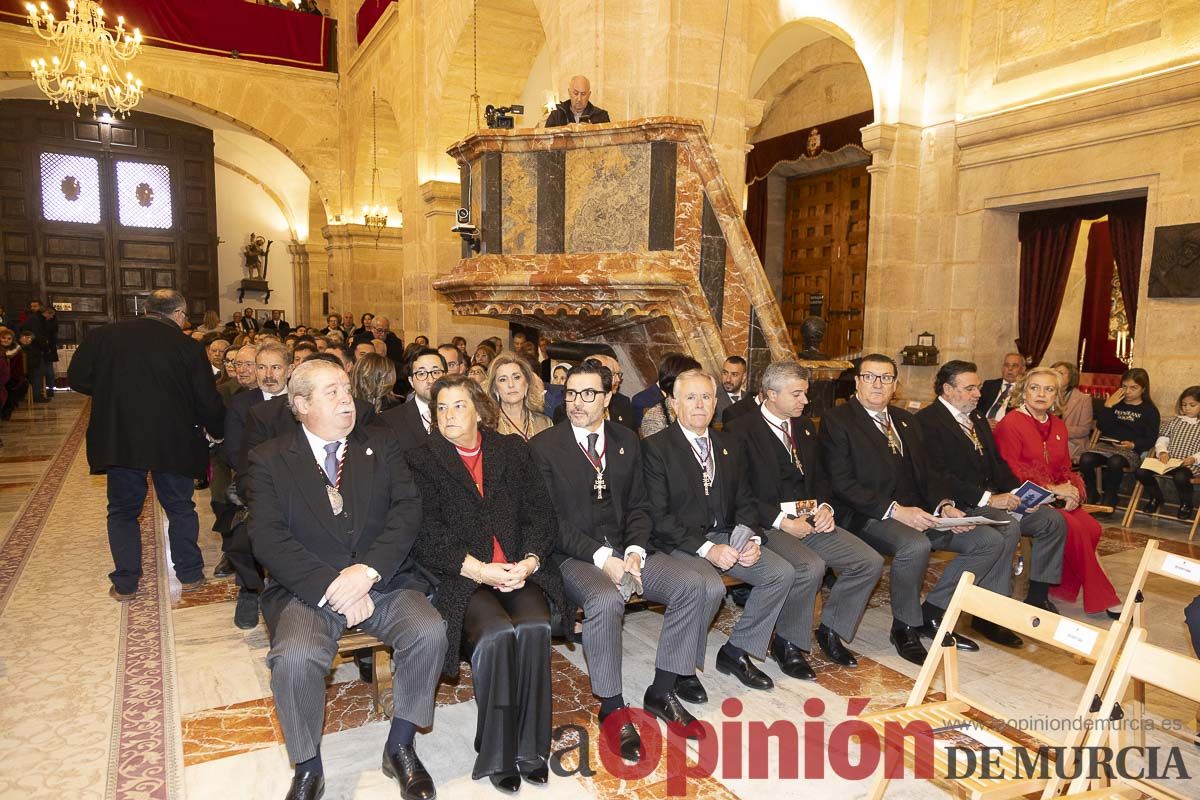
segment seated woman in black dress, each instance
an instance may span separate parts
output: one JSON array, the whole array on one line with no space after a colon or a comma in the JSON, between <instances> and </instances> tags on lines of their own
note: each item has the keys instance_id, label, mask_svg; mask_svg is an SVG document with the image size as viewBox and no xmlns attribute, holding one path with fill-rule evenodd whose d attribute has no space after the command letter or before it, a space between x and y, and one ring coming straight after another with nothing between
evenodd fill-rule
<instances>
[{"instance_id":1,"label":"seated woman in black dress","mask_svg":"<svg viewBox=\"0 0 1200 800\"><path fill-rule=\"evenodd\" d=\"M561 576L550 556L559 526L545 486L524 440L495 433L499 410L478 384L464 376L446 376L433 385L431 396L433 432L425 443L405 454L422 498L423 522L415 547L416 557L439 581L433 603L446 621L449 644L443 673L456 676L461 656L470 661L478 711L473 778L489 777L498 790L518 792L522 778L537 785L547 783L551 735L551 615L565 609Z\"/></svg>"}]
</instances>

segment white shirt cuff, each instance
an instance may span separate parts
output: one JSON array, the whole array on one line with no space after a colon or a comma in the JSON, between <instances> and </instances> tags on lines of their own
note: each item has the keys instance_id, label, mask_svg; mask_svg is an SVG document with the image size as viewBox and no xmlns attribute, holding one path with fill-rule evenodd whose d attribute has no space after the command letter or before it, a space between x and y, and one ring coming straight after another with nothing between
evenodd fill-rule
<instances>
[{"instance_id":1,"label":"white shirt cuff","mask_svg":"<svg viewBox=\"0 0 1200 800\"><path fill-rule=\"evenodd\" d=\"M757 544L761 544L762 538L761 540L761 536L755 535L750 537L750 541L752 541L756 543Z\"/></svg>"},{"instance_id":2,"label":"white shirt cuff","mask_svg":"<svg viewBox=\"0 0 1200 800\"><path fill-rule=\"evenodd\" d=\"M817 507L818 512L821 508L828 508L831 515L835 514L834 508L828 503L822 503Z\"/></svg>"},{"instance_id":3,"label":"white shirt cuff","mask_svg":"<svg viewBox=\"0 0 1200 800\"><path fill-rule=\"evenodd\" d=\"M898 505L896 501L892 501L891 503L883 515L882 519L886 520L892 518L894 512Z\"/></svg>"},{"instance_id":4,"label":"white shirt cuff","mask_svg":"<svg viewBox=\"0 0 1200 800\"><path fill-rule=\"evenodd\" d=\"M987 505L992 497L993 493L989 491L985 491L978 502L976 507L983 507Z\"/></svg>"},{"instance_id":5,"label":"white shirt cuff","mask_svg":"<svg viewBox=\"0 0 1200 800\"><path fill-rule=\"evenodd\" d=\"M782 521L786 519L789 514L782 512L777 515L772 524L772 527L776 529L782 529L780 528Z\"/></svg>"},{"instance_id":6,"label":"white shirt cuff","mask_svg":"<svg viewBox=\"0 0 1200 800\"><path fill-rule=\"evenodd\" d=\"M607 560L613 555L613 548L605 546L597 549L593 555L593 563L598 569L602 569Z\"/></svg>"},{"instance_id":7,"label":"white shirt cuff","mask_svg":"<svg viewBox=\"0 0 1200 800\"><path fill-rule=\"evenodd\" d=\"M714 545L714 543L710 541L706 541L696 552L702 558L706 558L708 553Z\"/></svg>"},{"instance_id":8,"label":"white shirt cuff","mask_svg":"<svg viewBox=\"0 0 1200 800\"><path fill-rule=\"evenodd\" d=\"M635 545L631 545L626 548L625 553L626 558L632 554L637 554L643 567L644 567L647 557L647 552L643 547Z\"/></svg>"}]
</instances>

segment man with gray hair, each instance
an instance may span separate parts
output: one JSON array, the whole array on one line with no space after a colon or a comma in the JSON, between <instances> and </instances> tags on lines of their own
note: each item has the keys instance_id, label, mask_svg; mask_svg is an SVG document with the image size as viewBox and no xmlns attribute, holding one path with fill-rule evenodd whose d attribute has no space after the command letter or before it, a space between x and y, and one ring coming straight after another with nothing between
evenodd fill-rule
<instances>
[{"instance_id":1,"label":"man with gray hair","mask_svg":"<svg viewBox=\"0 0 1200 800\"><path fill-rule=\"evenodd\" d=\"M771 363L763 372L761 383L764 399L757 412L736 417L726 428L741 440L746 456L747 483L758 507L759 525L770 530L769 548L786 538L815 557L817 574L824 576L826 565L838 575L823 609L816 640L829 660L844 667L857 667L857 659L842 643L853 639L873 589L882 573L883 559L873 548L836 524L832 504L833 492L821 458L816 432L811 420L801 416L808 402L811 371L793 360ZM800 651L811 650L814 592L796 597L797 614L779 616L771 652L781 664L804 661Z\"/></svg>"},{"instance_id":2,"label":"man with gray hair","mask_svg":"<svg viewBox=\"0 0 1200 800\"><path fill-rule=\"evenodd\" d=\"M224 433L223 403L216 389L204 346L181 332L187 318L185 298L177 291L164 289L153 292L145 301L146 316L109 324L90 332L73 357L67 374L72 389L93 398L87 434L88 462L93 473L107 473L108 537L114 564L109 595L120 602L134 598L142 570L142 534L137 520L147 495L147 471L155 484L157 499L168 516L171 559L185 592L204 585L203 560L198 545L199 522L193 501L194 481L204 477L208 462L208 436L219 440Z\"/></svg>"},{"instance_id":3,"label":"man with gray hair","mask_svg":"<svg viewBox=\"0 0 1200 800\"><path fill-rule=\"evenodd\" d=\"M415 730L432 725L435 692L447 644L445 622L426 598L427 585L410 554L421 520L421 501L396 438L384 428L356 425L356 411L347 374L337 365L318 357L296 367L289 382L289 403L299 422L296 430L252 449L244 481L253 551L270 575L261 603L272 641L267 661L271 671L271 685L288 755L296 769L287 798L315 800L323 795L324 777L320 751L326 696L326 677L337 653L338 638L350 628L363 630L394 650L392 726L383 749L382 768L409 800L432 800L437 790L414 748Z\"/></svg>"}]
</instances>

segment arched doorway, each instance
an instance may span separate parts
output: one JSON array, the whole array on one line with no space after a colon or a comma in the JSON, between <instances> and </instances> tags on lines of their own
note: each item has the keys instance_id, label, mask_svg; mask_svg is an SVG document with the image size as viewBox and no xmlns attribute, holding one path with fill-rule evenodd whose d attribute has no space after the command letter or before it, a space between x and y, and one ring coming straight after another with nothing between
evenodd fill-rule
<instances>
[{"instance_id":1,"label":"arched doorway","mask_svg":"<svg viewBox=\"0 0 1200 800\"><path fill-rule=\"evenodd\" d=\"M810 315L820 316L829 326L821 350L832 358L850 357L863 348L869 225L870 155L862 146L860 129L874 120L874 98L867 74L853 47L820 27L797 21L780 30L760 51L750 82L750 92L762 106L763 116L747 137L753 146L747 161L747 223L797 349L802 349L801 324Z\"/></svg>"}]
</instances>

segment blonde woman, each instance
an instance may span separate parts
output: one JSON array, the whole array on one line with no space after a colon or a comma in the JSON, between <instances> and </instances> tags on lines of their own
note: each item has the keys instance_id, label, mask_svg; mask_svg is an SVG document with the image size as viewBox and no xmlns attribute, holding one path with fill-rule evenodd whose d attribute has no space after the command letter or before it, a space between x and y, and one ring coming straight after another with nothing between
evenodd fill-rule
<instances>
[{"instance_id":1,"label":"blonde woman","mask_svg":"<svg viewBox=\"0 0 1200 800\"><path fill-rule=\"evenodd\" d=\"M485 391L500 407L500 415L497 432L507 435L514 434L527 441L538 433L551 427L553 423L544 413L544 384L523 358L508 352L499 355L491 362L483 387Z\"/></svg>"},{"instance_id":2,"label":"blonde woman","mask_svg":"<svg viewBox=\"0 0 1200 800\"><path fill-rule=\"evenodd\" d=\"M392 361L385 356L370 353L362 356L354 364L350 371L351 393L355 398L371 405L378 414L399 404L401 399L392 392L396 379L396 370Z\"/></svg>"}]
</instances>

